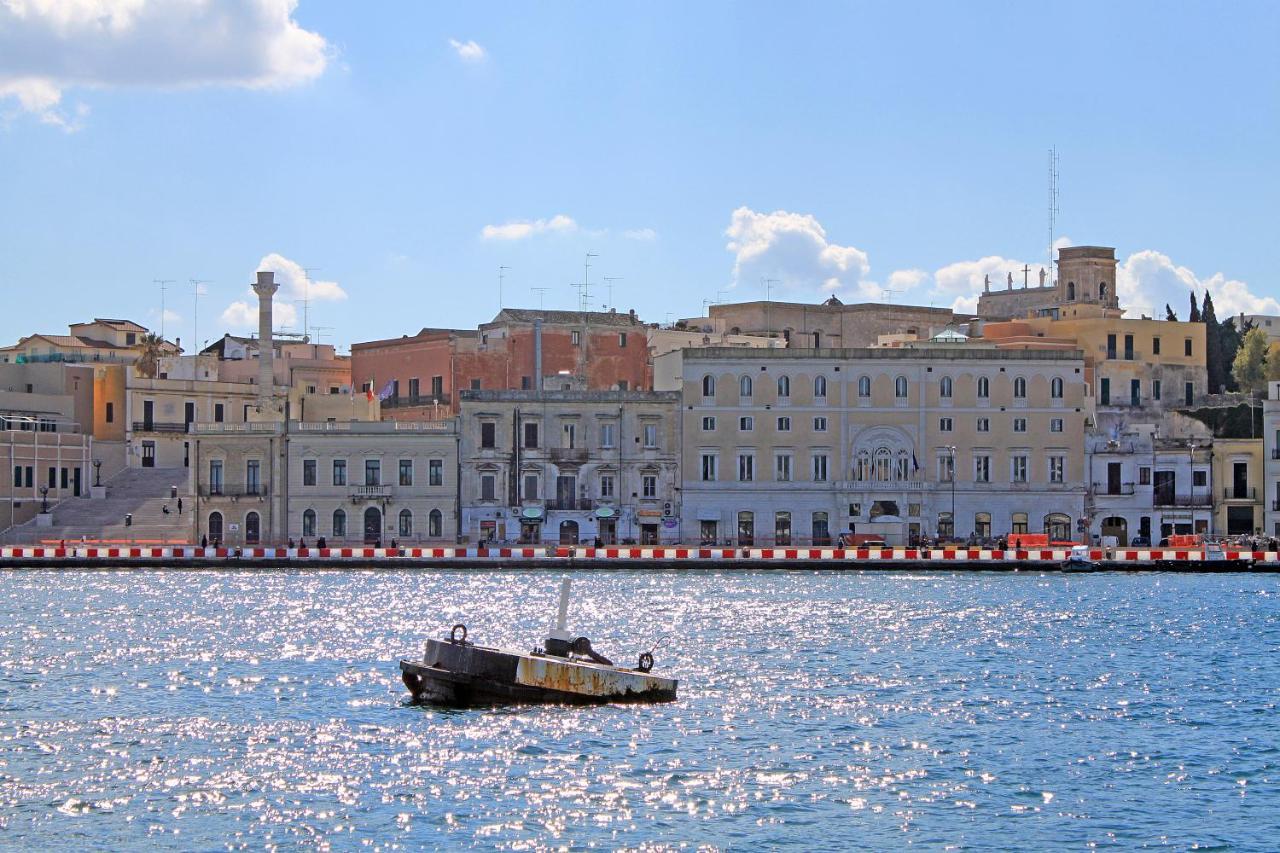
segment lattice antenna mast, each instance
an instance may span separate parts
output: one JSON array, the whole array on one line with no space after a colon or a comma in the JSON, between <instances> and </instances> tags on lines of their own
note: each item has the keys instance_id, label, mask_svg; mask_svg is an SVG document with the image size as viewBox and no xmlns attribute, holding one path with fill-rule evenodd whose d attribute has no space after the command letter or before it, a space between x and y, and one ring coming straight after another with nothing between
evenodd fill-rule
<instances>
[{"instance_id":1,"label":"lattice antenna mast","mask_svg":"<svg viewBox=\"0 0 1280 853\"><path fill-rule=\"evenodd\" d=\"M303 327L304 338L309 326L309 284L312 271L318 271L322 268L314 267L303 267L304 277L304 293L303 302L304 310Z\"/></svg>"},{"instance_id":2,"label":"lattice antenna mast","mask_svg":"<svg viewBox=\"0 0 1280 853\"><path fill-rule=\"evenodd\" d=\"M624 279L621 277L603 277L603 281L606 283L608 290L608 307L612 308L616 308L613 298L613 283Z\"/></svg>"},{"instance_id":3,"label":"lattice antenna mast","mask_svg":"<svg viewBox=\"0 0 1280 853\"><path fill-rule=\"evenodd\" d=\"M550 288L544 287L533 287L529 289L538 294L539 302L539 310L542 310L544 306L544 294Z\"/></svg>"},{"instance_id":4,"label":"lattice antenna mast","mask_svg":"<svg viewBox=\"0 0 1280 853\"><path fill-rule=\"evenodd\" d=\"M510 266L500 265L498 269L498 288L499 306L500 312L504 306L503 292L504 284L505 272L511 270Z\"/></svg>"},{"instance_id":5,"label":"lattice antenna mast","mask_svg":"<svg viewBox=\"0 0 1280 853\"><path fill-rule=\"evenodd\" d=\"M587 252L584 259L584 278L582 283L572 283L570 285L579 289L579 310L584 312L588 310L590 299L590 284L589 279L590 259L599 256L591 252Z\"/></svg>"},{"instance_id":6,"label":"lattice antenna mast","mask_svg":"<svg viewBox=\"0 0 1280 853\"><path fill-rule=\"evenodd\" d=\"M1056 238L1056 221L1059 214L1059 179L1058 164L1059 160L1055 147L1050 147L1048 154L1048 259L1050 271L1055 270L1055 252L1054 245Z\"/></svg>"},{"instance_id":7,"label":"lattice antenna mast","mask_svg":"<svg viewBox=\"0 0 1280 853\"><path fill-rule=\"evenodd\" d=\"M165 293L169 284L175 283L175 280L154 280L152 281L160 286L161 298L160 329L160 338L164 341L165 307Z\"/></svg>"},{"instance_id":8,"label":"lattice antenna mast","mask_svg":"<svg viewBox=\"0 0 1280 853\"><path fill-rule=\"evenodd\" d=\"M203 280L192 278L189 281L193 289L193 339L192 343L193 349L193 354L199 354L198 321L198 305L200 296L204 295L202 292L202 286L211 282L211 280Z\"/></svg>"},{"instance_id":9,"label":"lattice antenna mast","mask_svg":"<svg viewBox=\"0 0 1280 853\"><path fill-rule=\"evenodd\" d=\"M314 339L316 344L320 344L322 336L329 332L333 331L335 327L319 326L310 326L310 331L314 332Z\"/></svg>"}]
</instances>

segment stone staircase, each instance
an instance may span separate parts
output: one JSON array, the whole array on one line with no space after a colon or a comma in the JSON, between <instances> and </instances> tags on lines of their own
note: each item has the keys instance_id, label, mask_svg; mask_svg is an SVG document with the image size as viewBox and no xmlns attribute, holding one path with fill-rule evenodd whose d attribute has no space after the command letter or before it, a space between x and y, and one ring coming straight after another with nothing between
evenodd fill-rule
<instances>
[{"instance_id":1,"label":"stone staircase","mask_svg":"<svg viewBox=\"0 0 1280 853\"><path fill-rule=\"evenodd\" d=\"M78 541L83 537L93 540L175 541L192 542L194 526L191 508L194 503L188 491L188 468L127 468L106 483L107 495L106 499L69 498L52 507L53 527L39 527L34 519L24 524L15 526L0 534L0 543L11 544L37 543L44 540ZM174 485L184 502L184 514L178 515L175 500L170 496ZM125 526L125 517L132 514L132 525ZM162 511L165 506L170 510L168 516Z\"/></svg>"}]
</instances>

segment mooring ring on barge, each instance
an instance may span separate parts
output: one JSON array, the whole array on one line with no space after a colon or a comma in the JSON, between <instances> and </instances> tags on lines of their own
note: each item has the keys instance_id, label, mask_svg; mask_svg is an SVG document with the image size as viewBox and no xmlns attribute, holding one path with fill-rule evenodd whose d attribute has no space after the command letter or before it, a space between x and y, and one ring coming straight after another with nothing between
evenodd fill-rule
<instances>
[{"instance_id":1,"label":"mooring ring on barge","mask_svg":"<svg viewBox=\"0 0 1280 853\"><path fill-rule=\"evenodd\" d=\"M654 665L654 656L649 652L642 652L639 656L637 670L643 673L647 673L651 671Z\"/></svg>"},{"instance_id":2,"label":"mooring ring on barge","mask_svg":"<svg viewBox=\"0 0 1280 853\"><path fill-rule=\"evenodd\" d=\"M467 627L463 624L460 623L453 626L450 636L450 642L457 644L465 644L467 637ZM461 631L461 636L459 639L458 632Z\"/></svg>"}]
</instances>

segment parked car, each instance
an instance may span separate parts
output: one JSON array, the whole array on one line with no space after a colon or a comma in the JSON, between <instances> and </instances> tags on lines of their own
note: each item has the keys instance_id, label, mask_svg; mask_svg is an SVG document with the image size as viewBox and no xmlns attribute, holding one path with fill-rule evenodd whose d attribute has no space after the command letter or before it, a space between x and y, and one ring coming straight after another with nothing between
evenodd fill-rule
<instances>
[{"instance_id":1,"label":"parked car","mask_svg":"<svg viewBox=\"0 0 1280 853\"><path fill-rule=\"evenodd\" d=\"M1139 535L1130 539L1129 545L1133 547L1144 546L1149 547L1151 543L1149 537Z\"/></svg>"}]
</instances>

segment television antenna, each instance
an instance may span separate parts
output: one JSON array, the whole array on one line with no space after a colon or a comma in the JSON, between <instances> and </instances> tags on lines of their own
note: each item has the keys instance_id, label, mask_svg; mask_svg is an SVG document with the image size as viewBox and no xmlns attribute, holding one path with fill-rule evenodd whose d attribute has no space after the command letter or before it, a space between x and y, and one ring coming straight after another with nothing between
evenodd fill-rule
<instances>
[{"instance_id":1,"label":"television antenna","mask_svg":"<svg viewBox=\"0 0 1280 853\"><path fill-rule=\"evenodd\" d=\"M306 331L309 327L308 323L309 319L309 285L312 271L318 271L322 268L316 267L302 267L304 275L303 280L304 290L303 303L304 311L303 324L304 338Z\"/></svg>"},{"instance_id":2,"label":"television antenna","mask_svg":"<svg viewBox=\"0 0 1280 853\"><path fill-rule=\"evenodd\" d=\"M589 279L590 259L599 256L595 253L587 252L584 259L584 280L580 283L572 283L569 285L579 289L579 311L587 311L590 303L590 284Z\"/></svg>"},{"instance_id":3,"label":"television antenna","mask_svg":"<svg viewBox=\"0 0 1280 853\"><path fill-rule=\"evenodd\" d=\"M165 293L168 285L176 282L175 280L154 280L152 281L160 286L161 296L160 331L160 337L163 342L164 336L165 310Z\"/></svg>"},{"instance_id":4,"label":"television antenna","mask_svg":"<svg viewBox=\"0 0 1280 853\"><path fill-rule=\"evenodd\" d=\"M550 288L544 287L533 287L529 289L534 292L538 293L539 303L539 310L543 310L544 294Z\"/></svg>"},{"instance_id":5,"label":"television antenna","mask_svg":"<svg viewBox=\"0 0 1280 853\"><path fill-rule=\"evenodd\" d=\"M314 339L316 344L321 343L321 337L327 333L333 331L335 327L319 326L310 326L310 331L314 332Z\"/></svg>"},{"instance_id":6,"label":"television antenna","mask_svg":"<svg viewBox=\"0 0 1280 853\"><path fill-rule=\"evenodd\" d=\"M901 293L903 291L895 289L885 288L881 292L882 299L888 304L892 304L892 299L893 295Z\"/></svg>"},{"instance_id":7,"label":"television antenna","mask_svg":"<svg viewBox=\"0 0 1280 853\"><path fill-rule=\"evenodd\" d=\"M1059 160L1055 147L1050 148L1048 154L1048 228L1049 234L1048 259L1050 271L1054 269L1055 253L1054 245L1056 237L1056 220L1060 211L1058 206L1059 194L1059 177L1058 166Z\"/></svg>"},{"instance_id":8,"label":"television antenna","mask_svg":"<svg viewBox=\"0 0 1280 853\"><path fill-rule=\"evenodd\" d=\"M621 277L603 277L603 281L605 282L608 289L608 307L616 308L613 298L613 283L624 279Z\"/></svg>"},{"instance_id":9,"label":"television antenna","mask_svg":"<svg viewBox=\"0 0 1280 853\"><path fill-rule=\"evenodd\" d=\"M200 348L198 334L198 299L203 295L202 286L211 282L211 280L203 280L192 278L188 280L193 289L193 337L192 341L193 349L193 353L198 355Z\"/></svg>"},{"instance_id":10,"label":"television antenna","mask_svg":"<svg viewBox=\"0 0 1280 853\"><path fill-rule=\"evenodd\" d=\"M501 264L498 269L498 285L499 307L501 311L504 306L503 303L503 288L505 272L510 270L512 268Z\"/></svg>"}]
</instances>

